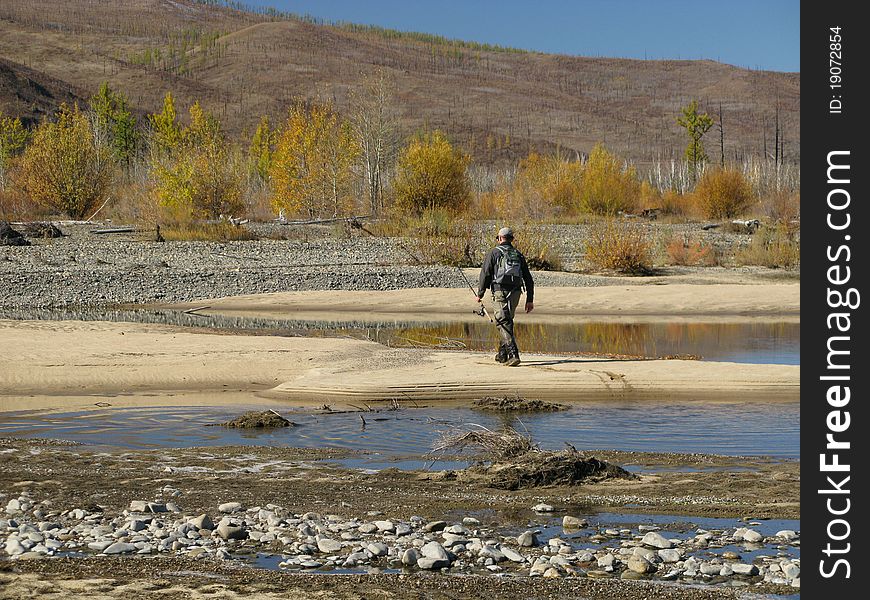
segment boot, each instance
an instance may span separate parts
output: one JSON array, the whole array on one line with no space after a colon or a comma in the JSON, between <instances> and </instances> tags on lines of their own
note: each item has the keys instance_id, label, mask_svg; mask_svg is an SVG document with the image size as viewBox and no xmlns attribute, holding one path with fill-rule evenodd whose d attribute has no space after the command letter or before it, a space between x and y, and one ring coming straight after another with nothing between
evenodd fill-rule
<instances>
[{"instance_id":1,"label":"boot","mask_svg":"<svg viewBox=\"0 0 870 600\"><path fill-rule=\"evenodd\" d=\"M506 363L508 359L508 347L504 344L500 344L498 353L495 357L495 361L499 363Z\"/></svg>"},{"instance_id":2,"label":"boot","mask_svg":"<svg viewBox=\"0 0 870 600\"><path fill-rule=\"evenodd\" d=\"M517 346L514 342L510 346L508 350L506 365L511 367L518 366L521 362Z\"/></svg>"}]
</instances>

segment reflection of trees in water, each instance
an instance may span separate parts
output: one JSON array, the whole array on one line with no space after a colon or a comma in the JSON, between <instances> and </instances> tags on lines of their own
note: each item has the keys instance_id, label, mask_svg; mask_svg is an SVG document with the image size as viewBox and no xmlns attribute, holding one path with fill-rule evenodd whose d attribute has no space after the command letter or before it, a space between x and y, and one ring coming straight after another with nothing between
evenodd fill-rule
<instances>
[{"instance_id":1,"label":"reflection of trees in water","mask_svg":"<svg viewBox=\"0 0 870 600\"><path fill-rule=\"evenodd\" d=\"M778 322L715 323L677 323L673 322L633 323L600 322L567 324L524 323L520 318L515 325L521 351L531 352L579 352L654 357L676 354L695 354L704 357L727 355L750 351L767 351L781 345L790 345L796 349L800 335L800 323ZM390 322L374 323L339 321L307 321L215 315L191 314L170 310L121 310L82 308L84 309L0 310L0 318L50 320L71 319L159 323L235 332L241 334L254 334L322 337L345 336L368 339L392 346L412 346L493 350L498 346L497 328L484 319L474 322L433 323L424 325Z\"/></svg>"},{"instance_id":2,"label":"reflection of trees in water","mask_svg":"<svg viewBox=\"0 0 870 600\"><path fill-rule=\"evenodd\" d=\"M516 322L516 330L521 349L528 351L579 352L654 357L678 354L719 355L769 347L782 341L791 342L799 339L799 323L614 323L548 324ZM458 340L471 350L493 350L499 342L495 328L490 323L451 323L437 326L402 328L389 333L391 345L444 345L447 340Z\"/></svg>"}]
</instances>

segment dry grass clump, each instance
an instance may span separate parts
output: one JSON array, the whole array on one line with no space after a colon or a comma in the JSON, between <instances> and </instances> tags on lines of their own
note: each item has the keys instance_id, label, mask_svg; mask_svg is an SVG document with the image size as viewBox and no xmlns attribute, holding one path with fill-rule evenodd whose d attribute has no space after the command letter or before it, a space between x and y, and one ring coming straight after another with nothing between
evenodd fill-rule
<instances>
[{"instance_id":1,"label":"dry grass clump","mask_svg":"<svg viewBox=\"0 0 870 600\"><path fill-rule=\"evenodd\" d=\"M543 451L529 437L508 426L499 431L493 431L479 425L472 424L473 430L458 429L443 433L434 446L434 451L444 453L448 452L454 453L468 450L478 459L490 463L470 467L464 472L470 479L481 477L490 488L513 490L558 485L572 485L611 478L631 478L636 477L620 467L581 453L571 446L561 451Z\"/></svg>"},{"instance_id":2,"label":"dry grass clump","mask_svg":"<svg viewBox=\"0 0 870 600\"><path fill-rule=\"evenodd\" d=\"M594 224L590 227L586 247L586 258L592 266L604 269L611 269L619 272L631 274L649 274L652 270L652 241L649 235L641 225L626 222L613 219L608 219Z\"/></svg>"},{"instance_id":3,"label":"dry grass clump","mask_svg":"<svg viewBox=\"0 0 870 600\"><path fill-rule=\"evenodd\" d=\"M539 447L534 443L529 435L523 434L512 428L506 427L499 431L493 431L478 424L468 424L476 428L471 430L454 429L442 433L436 441L433 447L433 452L440 453L450 452L455 453L467 452L482 460L504 460L516 458L532 452L539 452Z\"/></svg>"},{"instance_id":4,"label":"dry grass clump","mask_svg":"<svg viewBox=\"0 0 870 600\"><path fill-rule=\"evenodd\" d=\"M786 227L764 227L754 235L749 245L736 253L735 262L740 265L747 265L762 266L772 268L791 268L800 265L800 246L799 231L792 232Z\"/></svg>"},{"instance_id":5,"label":"dry grass clump","mask_svg":"<svg viewBox=\"0 0 870 600\"><path fill-rule=\"evenodd\" d=\"M711 245L698 240L691 240L685 237L676 236L667 243L665 250L669 264L684 266L714 266L720 264L720 257L715 248Z\"/></svg>"}]
</instances>

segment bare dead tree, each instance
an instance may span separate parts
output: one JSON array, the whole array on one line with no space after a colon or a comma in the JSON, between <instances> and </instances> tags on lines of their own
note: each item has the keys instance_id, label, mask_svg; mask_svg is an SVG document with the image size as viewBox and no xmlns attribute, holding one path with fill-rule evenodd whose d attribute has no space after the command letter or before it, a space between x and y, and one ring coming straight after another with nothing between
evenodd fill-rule
<instances>
[{"instance_id":1,"label":"bare dead tree","mask_svg":"<svg viewBox=\"0 0 870 600\"><path fill-rule=\"evenodd\" d=\"M354 90L351 94L351 121L353 130L361 149L361 158L371 214L380 214L383 208L383 175L390 162L394 159L398 142L398 122L393 99L395 92L395 84L384 70L378 69L375 73L365 78L360 89Z\"/></svg>"},{"instance_id":2,"label":"bare dead tree","mask_svg":"<svg viewBox=\"0 0 870 600\"><path fill-rule=\"evenodd\" d=\"M724 133L723 116L722 105L720 101L719 106L718 123L718 127L720 135L720 165L724 170L725 164Z\"/></svg>"}]
</instances>

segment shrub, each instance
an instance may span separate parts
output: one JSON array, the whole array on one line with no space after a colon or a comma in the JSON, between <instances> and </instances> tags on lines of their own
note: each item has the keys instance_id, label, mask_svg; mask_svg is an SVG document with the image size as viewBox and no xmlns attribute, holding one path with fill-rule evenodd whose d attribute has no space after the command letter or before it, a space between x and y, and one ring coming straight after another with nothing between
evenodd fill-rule
<instances>
[{"instance_id":1,"label":"shrub","mask_svg":"<svg viewBox=\"0 0 870 600\"><path fill-rule=\"evenodd\" d=\"M790 231L786 226L766 227L759 230L752 238L750 244L736 253L735 262L741 265L765 266L771 268L790 268L800 265L800 248L799 233Z\"/></svg>"},{"instance_id":2,"label":"shrub","mask_svg":"<svg viewBox=\"0 0 870 600\"><path fill-rule=\"evenodd\" d=\"M611 269L624 273L639 274L645 274L651 272L651 253L652 243L643 226L613 219L608 219L595 223L590 227L586 244L586 259L596 268Z\"/></svg>"},{"instance_id":3,"label":"shrub","mask_svg":"<svg viewBox=\"0 0 870 600\"><path fill-rule=\"evenodd\" d=\"M706 172L696 187L695 192L696 201L706 217L711 218L733 218L741 215L751 206L753 199L751 187L741 172L727 169L714 169Z\"/></svg>"},{"instance_id":4,"label":"shrub","mask_svg":"<svg viewBox=\"0 0 870 600\"><path fill-rule=\"evenodd\" d=\"M180 132L177 146L167 145L152 157L152 167L156 182L155 189L160 206L176 211L189 213L192 218L216 218L221 215L240 215L244 209L242 194L243 189L244 171L237 156L230 149L219 122L196 102L190 108L191 125Z\"/></svg>"},{"instance_id":5,"label":"shrub","mask_svg":"<svg viewBox=\"0 0 870 600\"><path fill-rule=\"evenodd\" d=\"M579 161L567 161L558 155L554 156L544 156L531 152L528 157L520 162L512 192L513 200L514 216L537 218L557 212L577 212L580 208L583 166Z\"/></svg>"},{"instance_id":6,"label":"shrub","mask_svg":"<svg viewBox=\"0 0 870 600\"><path fill-rule=\"evenodd\" d=\"M561 271L563 267L562 258L555 249L555 241L550 230L541 226L525 225L517 226L518 232L515 244L526 258L530 269L544 271Z\"/></svg>"},{"instance_id":7,"label":"shrub","mask_svg":"<svg viewBox=\"0 0 870 600\"><path fill-rule=\"evenodd\" d=\"M8 176L7 175L13 158L21 154L24 150L29 137L29 133L23 126L20 119L5 115L0 110L0 191L4 190L7 185Z\"/></svg>"},{"instance_id":8,"label":"shrub","mask_svg":"<svg viewBox=\"0 0 870 600\"><path fill-rule=\"evenodd\" d=\"M440 264L463 267L480 265L480 261L477 257L480 241L473 221L466 216L443 209L425 210L421 215L408 217L405 221L404 234L417 239L414 257L417 261L428 264Z\"/></svg>"},{"instance_id":9,"label":"shrub","mask_svg":"<svg viewBox=\"0 0 870 600\"><path fill-rule=\"evenodd\" d=\"M108 151L95 143L93 131L89 120L76 104L72 108L62 105L54 122L46 119L39 125L21 159L20 170L17 175L19 183L32 200L44 207L76 219L88 217L104 199L111 177L111 161Z\"/></svg>"},{"instance_id":10,"label":"shrub","mask_svg":"<svg viewBox=\"0 0 870 600\"><path fill-rule=\"evenodd\" d=\"M436 130L432 133L419 135L402 150L398 160L394 188L396 207L402 212L419 215L425 211L441 208L457 211L463 211L468 208L470 197L470 188L466 170L469 163L469 156L455 149L441 132Z\"/></svg>"},{"instance_id":11,"label":"shrub","mask_svg":"<svg viewBox=\"0 0 870 600\"><path fill-rule=\"evenodd\" d=\"M711 266L719 264L719 259L718 254L713 246L697 240L693 240L683 237L676 236L668 242L665 250L669 263L673 265L690 266Z\"/></svg>"},{"instance_id":12,"label":"shrub","mask_svg":"<svg viewBox=\"0 0 870 600\"><path fill-rule=\"evenodd\" d=\"M593 150L584 168L582 189L580 195L580 205L584 211L596 214L614 215L619 211L631 212L635 209L642 189L634 167L625 167L622 161L607 151L600 143Z\"/></svg>"},{"instance_id":13,"label":"shrub","mask_svg":"<svg viewBox=\"0 0 870 600\"><path fill-rule=\"evenodd\" d=\"M800 192L794 192L780 191L778 192L773 192L762 200L762 209L764 214L777 222L787 223L800 218Z\"/></svg>"}]
</instances>

